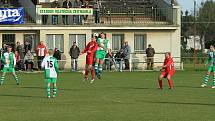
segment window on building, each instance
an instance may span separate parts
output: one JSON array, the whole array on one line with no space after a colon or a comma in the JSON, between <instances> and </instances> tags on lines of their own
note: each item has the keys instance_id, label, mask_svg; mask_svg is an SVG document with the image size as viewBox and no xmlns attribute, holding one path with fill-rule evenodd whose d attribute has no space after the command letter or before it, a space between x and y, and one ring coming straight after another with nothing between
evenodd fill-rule
<instances>
[{"instance_id":1,"label":"window on building","mask_svg":"<svg viewBox=\"0 0 215 121\"><path fill-rule=\"evenodd\" d=\"M70 49L73 44L73 42L76 42L77 46L79 47L80 51L84 50L84 49L86 45L86 34L70 34L69 37L69 43L68 48Z\"/></svg>"},{"instance_id":2,"label":"window on building","mask_svg":"<svg viewBox=\"0 0 215 121\"><path fill-rule=\"evenodd\" d=\"M116 51L120 50L124 41L124 34L113 34L112 37L112 50L115 51Z\"/></svg>"},{"instance_id":3,"label":"window on building","mask_svg":"<svg viewBox=\"0 0 215 121\"><path fill-rule=\"evenodd\" d=\"M59 34L60 35L47 35L46 38L46 45L48 49L52 49L57 48L62 52L64 52L64 39L63 35Z\"/></svg>"},{"instance_id":4,"label":"window on building","mask_svg":"<svg viewBox=\"0 0 215 121\"><path fill-rule=\"evenodd\" d=\"M146 47L146 42L145 35L134 35L134 51L137 52L141 52L145 51Z\"/></svg>"},{"instance_id":5,"label":"window on building","mask_svg":"<svg viewBox=\"0 0 215 121\"><path fill-rule=\"evenodd\" d=\"M31 51L34 52L35 52L35 49L39 42L38 38L37 38L36 34L24 34L24 46L27 42L28 43L31 45Z\"/></svg>"}]
</instances>

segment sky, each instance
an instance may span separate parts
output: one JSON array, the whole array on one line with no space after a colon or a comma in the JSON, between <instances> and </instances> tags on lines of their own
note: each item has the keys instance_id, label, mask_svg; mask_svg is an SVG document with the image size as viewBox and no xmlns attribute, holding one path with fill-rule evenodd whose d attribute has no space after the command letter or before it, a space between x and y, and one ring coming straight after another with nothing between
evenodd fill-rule
<instances>
[{"instance_id":1,"label":"sky","mask_svg":"<svg viewBox=\"0 0 215 121\"><path fill-rule=\"evenodd\" d=\"M193 11L194 6L194 2L193 1L195 0L177 0L182 7L183 12L184 11L187 10L189 11ZM197 2L197 7L199 7L201 2L203 1L207 1L205 0L196 0Z\"/></svg>"}]
</instances>

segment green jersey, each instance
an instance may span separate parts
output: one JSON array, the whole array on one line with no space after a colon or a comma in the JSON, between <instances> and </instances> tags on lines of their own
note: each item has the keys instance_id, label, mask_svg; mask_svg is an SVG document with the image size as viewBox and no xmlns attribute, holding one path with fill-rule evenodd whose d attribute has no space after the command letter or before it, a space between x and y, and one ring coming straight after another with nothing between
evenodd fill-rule
<instances>
[{"instance_id":1,"label":"green jersey","mask_svg":"<svg viewBox=\"0 0 215 121\"><path fill-rule=\"evenodd\" d=\"M215 52L209 51L207 55L208 55L208 57L206 63L207 64L209 64L209 66L215 66Z\"/></svg>"},{"instance_id":2,"label":"green jersey","mask_svg":"<svg viewBox=\"0 0 215 121\"><path fill-rule=\"evenodd\" d=\"M110 50L110 44L109 40L105 39L98 38L97 42L98 44L98 49L96 50L100 50L107 51L109 48Z\"/></svg>"},{"instance_id":3,"label":"green jersey","mask_svg":"<svg viewBox=\"0 0 215 121\"><path fill-rule=\"evenodd\" d=\"M45 78L48 79L53 78L57 78L57 74L59 70L58 68L58 64L57 59L52 56L48 56L44 58L42 63L41 66L41 67L45 69Z\"/></svg>"},{"instance_id":4,"label":"green jersey","mask_svg":"<svg viewBox=\"0 0 215 121\"><path fill-rule=\"evenodd\" d=\"M2 54L2 61L4 65L5 68L14 68L15 64L16 66L16 61L15 54L12 52L6 52Z\"/></svg>"}]
</instances>

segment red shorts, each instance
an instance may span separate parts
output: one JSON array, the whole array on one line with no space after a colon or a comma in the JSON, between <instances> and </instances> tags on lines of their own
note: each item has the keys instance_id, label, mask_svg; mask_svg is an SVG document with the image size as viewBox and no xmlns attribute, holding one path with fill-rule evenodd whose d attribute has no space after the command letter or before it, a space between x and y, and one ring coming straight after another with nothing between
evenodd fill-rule
<instances>
[{"instance_id":1,"label":"red shorts","mask_svg":"<svg viewBox=\"0 0 215 121\"><path fill-rule=\"evenodd\" d=\"M170 72L164 71L162 71L161 74L162 76L163 74L164 78L167 78L168 74L172 77L174 75L174 71L168 71Z\"/></svg>"},{"instance_id":2,"label":"red shorts","mask_svg":"<svg viewBox=\"0 0 215 121\"><path fill-rule=\"evenodd\" d=\"M89 65L93 65L94 60L94 56L86 56L86 64Z\"/></svg>"}]
</instances>

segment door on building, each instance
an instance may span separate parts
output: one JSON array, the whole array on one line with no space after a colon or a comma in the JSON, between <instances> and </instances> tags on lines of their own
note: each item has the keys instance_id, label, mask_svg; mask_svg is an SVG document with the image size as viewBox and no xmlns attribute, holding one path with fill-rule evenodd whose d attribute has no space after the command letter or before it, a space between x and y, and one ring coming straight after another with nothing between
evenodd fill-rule
<instances>
[{"instance_id":1,"label":"door on building","mask_svg":"<svg viewBox=\"0 0 215 121\"><path fill-rule=\"evenodd\" d=\"M15 48L15 34L3 34L2 37L2 46L5 44L11 46L13 49L14 52Z\"/></svg>"}]
</instances>

